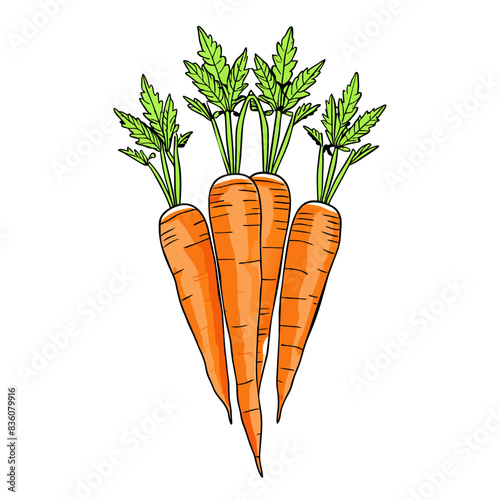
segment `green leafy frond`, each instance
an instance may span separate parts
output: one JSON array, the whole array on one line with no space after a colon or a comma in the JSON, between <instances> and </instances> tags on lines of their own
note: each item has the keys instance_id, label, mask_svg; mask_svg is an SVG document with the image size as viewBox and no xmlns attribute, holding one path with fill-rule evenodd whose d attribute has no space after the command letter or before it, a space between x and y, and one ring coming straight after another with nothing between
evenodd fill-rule
<instances>
[{"instance_id":1,"label":"green leafy frond","mask_svg":"<svg viewBox=\"0 0 500 500\"><path fill-rule=\"evenodd\" d=\"M163 103L158 93L155 93L153 86L149 84L144 74L142 77L141 84L142 89L140 101L145 109L144 116L149 122L154 131L161 137L163 136L162 116Z\"/></svg>"},{"instance_id":2,"label":"green leafy frond","mask_svg":"<svg viewBox=\"0 0 500 500\"><path fill-rule=\"evenodd\" d=\"M220 84L211 73L209 73L205 66L199 66L198 64L185 61L185 64L188 70L186 74L192 79L193 84L197 87L201 94L205 96L209 102L225 111L227 110L227 104L223 89Z\"/></svg>"},{"instance_id":3,"label":"green leafy frond","mask_svg":"<svg viewBox=\"0 0 500 500\"><path fill-rule=\"evenodd\" d=\"M201 49L198 53L202 58L204 62L204 65L209 73L224 86L228 84L229 71L229 67L226 62L226 58L222 55L222 47L214 41L211 35L207 35L203 29L199 26L198 31Z\"/></svg>"},{"instance_id":4,"label":"green leafy frond","mask_svg":"<svg viewBox=\"0 0 500 500\"><path fill-rule=\"evenodd\" d=\"M156 154L152 153L149 157L141 150L134 150L129 147L130 148L124 149L119 149L119 151L125 154L136 161L144 165L148 165L150 159L154 158Z\"/></svg>"},{"instance_id":5,"label":"green leafy frond","mask_svg":"<svg viewBox=\"0 0 500 500\"><path fill-rule=\"evenodd\" d=\"M267 104L274 110L278 108L280 104L280 97L281 91L279 86L273 73L265 61L257 55L255 55L255 67L254 72L259 82L256 84L262 93L259 97L261 100Z\"/></svg>"},{"instance_id":6,"label":"green leafy frond","mask_svg":"<svg viewBox=\"0 0 500 500\"><path fill-rule=\"evenodd\" d=\"M307 68L298 74L287 88L286 91L284 110L288 110L294 107L298 102L300 100L310 95L307 90L316 82L316 79L320 73L325 61L324 60L309 68Z\"/></svg>"},{"instance_id":7,"label":"green leafy frond","mask_svg":"<svg viewBox=\"0 0 500 500\"><path fill-rule=\"evenodd\" d=\"M352 127L348 128L340 141L340 145L345 146L359 142L362 137L369 133L370 129L374 127L379 120L380 116L385 109L385 105L378 108L366 112L356 120Z\"/></svg>"},{"instance_id":8,"label":"green leafy frond","mask_svg":"<svg viewBox=\"0 0 500 500\"><path fill-rule=\"evenodd\" d=\"M302 104L296 111L293 117L294 123L295 124L296 124L303 120L312 115L316 112L319 107L319 105L314 105L314 106L309 103L305 103L307 104Z\"/></svg>"},{"instance_id":9,"label":"green leafy frond","mask_svg":"<svg viewBox=\"0 0 500 500\"><path fill-rule=\"evenodd\" d=\"M297 50L294 46L293 29L294 28L290 27L281 41L277 43L276 48L277 53L273 57L274 64L271 69L277 82L282 85L288 83L291 79L293 70L297 63L297 61L293 59Z\"/></svg>"},{"instance_id":10,"label":"green leafy frond","mask_svg":"<svg viewBox=\"0 0 500 500\"><path fill-rule=\"evenodd\" d=\"M323 136L321 132L320 132L316 129L305 126L304 127L309 136L318 146L323 147Z\"/></svg>"},{"instance_id":11,"label":"green leafy frond","mask_svg":"<svg viewBox=\"0 0 500 500\"><path fill-rule=\"evenodd\" d=\"M153 149L157 151L161 151L161 140L154 130L139 119L127 113L115 109L114 111L120 120L121 125L125 128L129 130L131 138L136 139L136 144Z\"/></svg>"},{"instance_id":12,"label":"green leafy frond","mask_svg":"<svg viewBox=\"0 0 500 500\"><path fill-rule=\"evenodd\" d=\"M248 59L246 48L241 55L236 60L230 72L227 86L228 90L228 94L229 110L234 110L235 106L245 98L240 94L249 86L245 81L249 71L246 67Z\"/></svg>"},{"instance_id":13,"label":"green leafy frond","mask_svg":"<svg viewBox=\"0 0 500 500\"><path fill-rule=\"evenodd\" d=\"M187 143L189 139L193 132L192 131L179 135L177 144L179 148L180 148L184 147Z\"/></svg>"},{"instance_id":14,"label":"green leafy frond","mask_svg":"<svg viewBox=\"0 0 500 500\"><path fill-rule=\"evenodd\" d=\"M208 120L212 119L211 118L211 115L209 110L207 106L197 99L195 98L191 98L184 96L184 98L188 103L188 107L193 111L199 114Z\"/></svg>"}]
</instances>

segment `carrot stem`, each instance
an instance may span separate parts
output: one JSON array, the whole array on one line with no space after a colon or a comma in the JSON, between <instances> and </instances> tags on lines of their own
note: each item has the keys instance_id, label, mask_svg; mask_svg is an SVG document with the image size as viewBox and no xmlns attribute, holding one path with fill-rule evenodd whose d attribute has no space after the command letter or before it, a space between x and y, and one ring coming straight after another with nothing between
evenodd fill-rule
<instances>
[{"instance_id":1,"label":"carrot stem","mask_svg":"<svg viewBox=\"0 0 500 500\"><path fill-rule=\"evenodd\" d=\"M276 174L283 158L291 139L293 128L295 123L294 122L295 116L293 115L290 121L288 126L281 146L278 152L278 155L274 164L272 171L273 174Z\"/></svg>"},{"instance_id":2,"label":"carrot stem","mask_svg":"<svg viewBox=\"0 0 500 500\"><path fill-rule=\"evenodd\" d=\"M326 203L330 203L339 185L351 164L352 158L354 157L355 151L351 149L349 156L338 175L337 176L333 185L327 196Z\"/></svg>"},{"instance_id":3,"label":"carrot stem","mask_svg":"<svg viewBox=\"0 0 500 500\"><path fill-rule=\"evenodd\" d=\"M173 203L172 199L168 192L164 182L154 166L149 162L148 163L149 167L153 173L161 188L166 198L168 203L171 208L176 205Z\"/></svg>"},{"instance_id":4,"label":"carrot stem","mask_svg":"<svg viewBox=\"0 0 500 500\"><path fill-rule=\"evenodd\" d=\"M174 141L173 145L174 151L174 177L175 195L176 203L180 205L181 197L181 172L179 156L178 151L178 139L177 134L174 134Z\"/></svg>"},{"instance_id":5,"label":"carrot stem","mask_svg":"<svg viewBox=\"0 0 500 500\"><path fill-rule=\"evenodd\" d=\"M269 156L269 130L265 113L264 112L259 100L256 96L252 94L256 106L259 114L261 127L262 154L262 171L266 172L267 165Z\"/></svg>"},{"instance_id":6,"label":"carrot stem","mask_svg":"<svg viewBox=\"0 0 500 500\"><path fill-rule=\"evenodd\" d=\"M174 192L172 186L170 175L166 158L165 153L166 148L165 144L162 144L162 146L160 150L161 156L161 161L166 182L167 189L168 191L173 204L172 206L175 205L175 199Z\"/></svg>"},{"instance_id":7,"label":"carrot stem","mask_svg":"<svg viewBox=\"0 0 500 500\"><path fill-rule=\"evenodd\" d=\"M229 174L231 173L226 153L223 144L220 132L217 124L214 118L212 116L211 121L216 138L222 158L227 172Z\"/></svg>"},{"instance_id":8,"label":"carrot stem","mask_svg":"<svg viewBox=\"0 0 500 500\"><path fill-rule=\"evenodd\" d=\"M268 166L266 172L272 173L274 165L274 160L276 153L279 140L282 114L281 110L276 110L274 126L272 138L272 143Z\"/></svg>"},{"instance_id":9,"label":"carrot stem","mask_svg":"<svg viewBox=\"0 0 500 500\"><path fill-rule=\"evenodd\" d=\"M322 200L320 201L326 202L326 195L330 192L333 179L336 167L338 155L338 148L334 146L334 150L330 161L327 178L324 188Z\"/></svg>"},{"instance_id":10,"label":"carrot stem","mask_svg":"<svg viewBox=\"0 0 500 500\"><path fill-rule=\"evenodd\" d=\"M231 112L226 110L225 115L225 128L226 134L227 150L229 158L229 162L230 172L228 173L239 173L235 169L234 160L234 156L232 130Z\"/></svg>"},{"instance_id":11,"label":"carrot stem","mask_svg":"<svg viewBox=\"0 0 500 500\"><path fill-rule=\"evenodd\" d=\"M242 148L243 138L243 128L245 117L250 100L254 98L252 94L249 94L245 100L239 115L237 122L236 130L235 161L235 168L238 173L240 171L241 163Z\"/></svg>"},{"instance_id":12,"label":"carrot stem","mask_svg":"<svg viewBox=\"0 0 500 500\"><path fill-rule=\"evenodd\" d=\"M317 175L317 195L319 202L322 198L323 194L323 180L324 158L324 151L322 143L319 148L318 160Z\"/></svg>"}]
</instances>

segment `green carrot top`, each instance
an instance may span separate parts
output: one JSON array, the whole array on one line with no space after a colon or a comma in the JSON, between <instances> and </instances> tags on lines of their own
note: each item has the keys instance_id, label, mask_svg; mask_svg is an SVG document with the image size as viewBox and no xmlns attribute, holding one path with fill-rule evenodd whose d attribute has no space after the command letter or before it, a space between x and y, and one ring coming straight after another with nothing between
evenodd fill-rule
<instances>
[{"instance_id":1,"label":"green carrot top","mask_svg":"<svg viewBox=\"0 0 500 500\"><path fill-rule=\"evenodd\" d=\"M227 64L226 59L222 52L222 47L199 26L198 32L201 49L198 53L203 61L202 65L184 60L188 75L201 94L208 100L204 104L198 99L185 97L189 108L211 122L227 173L239 173L241 161L243 121L245 112L240 112L236 130L236 137L234 137L232 122L232 117L237 106L247 98L242 94L248 85L245 81L249 71L246 67L248 58L246 48L231 67ZM224 145L216 119L224 115L226 147ZM217 107L218 111L212 111L209 104ZM243 110L246 111L246 104Z\"/></svg>"},{"instance_id":2,"label":"green carrot top","mask_svg":"<svg viewBox=\"0 0 500 500\"><path fill-rule=\"evenodd\" d=\"M262 138L262 168L264 172L276 173L281 163L290 141L294 125L311 115L318 109L319 105L304 104L295 109L298 102L309 95L308 89L314 84L324 63L324 60L302 71L293 78L293 71L297 63L294 57L297 49L294 45L293 29L289 28L282 40L276 44L276 53L273 57L274 64L271 68L263 59L255 54L255 67L253 71L258 81L257 86L262 93L257 97L251 90L245 96L244 92L249 85L245 82L249 72L247 68L247 49L244 50L231 67L227 62L221 46L199 26L198 32L201 49L198 53L202 60L202 64L186 61L187 74L199 91L206 99L205 103L195 98L185 97L189 108L211 122L219 148L227 173L239 173L241 165L242 137L244 122L248 106L259 113ZM291 117L280 146L280 134L283 115ZM216 119L224 115L225 135L225 146ZM275 118L271 141L269 141L269 128L266 117L274 114ZM239 119L233 132L232 115ZM218 109L213 112L209 105ZM269 107L265 111L263 105ZM241 105L240 111L235 110Z\"/></svg>"},{"instance_id":3,"label":"green carrot top","mask_svg":"<svg viewBox=\"0 0 500 500\"><path fill-rule=\"evenodd\" d=\"M263 144L263 171L271 173L277 172L291 139L293 128L296 124L315 113L319 106L307 103L295 108L299 102L310 95L308 90L316 81L325 62L324 60L317 63L310 68L306 68L293 77L293 72L297 62L294 58L297 50L295 46L292 26L290 27L280 42L276 43L276 53L272 56L274 64L271 68L261 57L255 54L255 66L254 73L258 80L257 86L261 92L257 101L252 102L252 109L258 110L261 116L261 120ZM271 108L265 112L265 116L275 114L270 150L268 142L267 127L262 119L262 110L259 101ZM280 137L283 115L289 117L288 125L280 146Z\"/></svg>"},{"instance_id":4,"label":"green carrot top","mask_svg":"<svg viewBox=\"0 0 500 500\"><path fill-rule=\"evenodd\" d=\"M355 120L352 127L350 123L358 110L357 105L362 95L359 91L359 75L355 73L350 83L344 91L342 97L336 102L332 94L326 102L326 107L322 122L329 143L325 143L323 134L314 128L304 127L308 134L319 147L317 170L317 193L318 201L330 204L332 199L349 167L376 150L379 146L373 146L369 143L362 146L357 149L349 147L353 144L359 143L362 137L368 134L378 121L386 106L384 105L366 112ZM349 153L347 158L339 173L335 175L339 151ZM331 157L325 181L324 174L324 155L326 151Z\"/></svg>"},{"instance_id":5,"label":"green carrot top","mask_svg":"<svg viewBox=\"0 0 500 500\"><path fill-rule=\"evenodd\" d=\"M185 146L192 133L178 134L179 127L176 122L177 111L170 94L164 103L143 74L141 84L142 91L140 101L145 109L144 116L150 125L127 113L114 109L123 127L129 130L131 138L136 139L136 144L160 153L163 175L154 167L151 160L157 156L154 152L148 155L142 150L137 150L129 148L119 150L136 161L150 168L161 188L171 208L181 203L181 168L179 158L179 149ZM170 171L173 170L173 184Z\"/></svg>"}]
</instances>

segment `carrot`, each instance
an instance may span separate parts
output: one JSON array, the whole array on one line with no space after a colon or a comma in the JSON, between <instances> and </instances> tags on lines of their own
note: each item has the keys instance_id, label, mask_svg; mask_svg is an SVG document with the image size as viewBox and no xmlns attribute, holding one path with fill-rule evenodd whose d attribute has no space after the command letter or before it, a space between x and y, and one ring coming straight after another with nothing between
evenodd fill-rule
<instances>
[{"instance_id":1,"label":"carrot","mask_svg":"<svg viewBox=\"0 0 500 500\"><path fill-rule=\"evenodd\" d=\"M220 276L220 283L230 340L237 387L238 404L243 424L260 474L262 474L260 459L261 431L262 428L256 369L256 352L261 286L260 241L260 206L259 197L255 184L246 176L233 174L222 177L213 184L210 193L210 216Z\"/></svg>"},{"instance_id":2,"label":"carrot","mask_svg":"<svg viewBox=\"0 0 500 500\"><path fill-rule=\"evenodd\" d=\"M288 225L290 208L290 196L288 186L282 178L274 174L258 173L251 177L257 187L261 203L262 218L261 227L261 251L262 285L259 315L259 327L257 347L257 380L259 389L265 365L268 349L268 342L279 278L284 244Z\"/></svg>"},{"instance_id":3,"label":"carrot","mask_svg":"<svg viewBox=\"0 0 500 500\"><path fill-rule=\"evenodd\" d=\"M166 260L175 280L179 299L184 313L204 360L207 375L215 392L227 409L229 420L231 421L231 408L229 398L229 387L224 342L223 319L219 295L216 270L212 246L206 222L201 212L192 205L180 204L166 211L160 219L159 230L161 242Z\"/></svg>"},{"instance_id":4,"label":"carrot","mask_svg":"<svg viewBox=\"0 0 500 500\"><path fill-rule=\"evenodd\" d=\"M213 105L219 108L215 113L205 104L196 99L186 98L189 108L211 122L227 174L215 181L211 188L209 198L209 212L219 272L220 284L226 320L228 328L237 389L237 398L242 422L260 475L262 471L260 456L261 444L262 420L257 381L256 358L261 286L261 256L260 237L261 219L259 195L255 183L249 178L239 174L241 162L243 122L250 101L254 98L253 93L245 97L241 94L247 86L245 79L248 74L246 48L231 67L227 64L221 47L199 27L198 31L201 49L198 53L203 60L202 66L186 61L187 74L201 93ZM216 119L224 116L225 136L225 146ZM232 118L236 113L235 109L243 101L235 129L233 130Z\"/></svg>"},{"instance_id":5,"label":"carrot","mask_svg":"<svg viewBox=\"0 0 500 500\"><path fill-rule=\"evenodd\" d=\"M177 133L176 112L170 94L165 102L161 101L158 95L143 75L141 99L149 125L134 116L114 109L122 126L127 129L139 145L160 153L163 177L151 162L157 155L153 152L149 156L142 150L134 150L130 148L120 151L151 170L162 190L170 207L161 217L159 227L160 238L165 257L176 282L177 292L183 311L203 358L207 375L215 392L226 408L230 422L232 418L229 391L228 373L225 354L223 320L214 255L206 222L202 214L195 207L181 203L181 170L179 158L179 148L184 147L192 132L181 135ZM173 168L173 183L170 173Z\"/></svg>"},{"instance_id":6,"label":"carrot","mask_svg":"<svg viewBox=\"0 0 500 500\"><path fill-rule=\"evenodd\" d=\"M262 287L257 354L257 373L259 389L261 382L268 350L271 323L280 271L284 244L289 221L290 195L287 183L276 174L289 145L295 125L314 113L320 106L307 103L297 107L298 102L309 95L308 89L314 84L321 71L324 61L318 63L309 69L305 69L294 77L293 73L297 62L294 58L297 49L294 45L293 29L289 28L282 39L276 46L276 53L272 58L274 63L272 67L256 54L254 72L258 81L257 86L263 93L251 100L251 109L258 111L260 117L262 144L262 173L255 174L252 178L258 187L262 208L261 250L263 283ZM274 123L270 140L267 118L274 114ZM281 134L284 117L288 122L285 133ZM262 105L269 108L264 112Z\"/></svg>"},{"instance_id":7,"label":"carrot","mask_svg":"<svg viewBox=\"0 0 500 500\"><path fill-rule=\"evenodd\" d=\"M357 104L361 96L358 90L358 76L356 73L337 104L332 95L327 102L323 122L329 143L325 145L323 134L315 129L304 127L310 136L319 147L317 174L317 201L307 202L300 207L295 216L291 227L286 254L280 300L280 323L277 378L278 406L277 421L281 418L282 409L285 401L290 392L323 297L327 280L339 247L341 234L341 221L340 214L330 203L349 167L377 149L378 146L365 145L355 150L348 146L359 142L377 122L385 107L383 106L363 114L350 127L350 122L357 111ZM339 151L349 152L349 156L337 176L335 174ZM323 174L324 154L327 150L332 156L325 181Z\"/></svg>"},{"instance_id":8,"label":"carrot","mask_svg":"<svg viewBox=\"0 0 500 500\"><path fill-rule=\"evenodd\" d=\"M280 320L277 385L278 393L278 422L283 404L290 390L303 353L308 336L314 323L319 305L321 301L328 276L339 246L341 222L339 214L334 208L322 203L309 202L302 205L297 212L291 227L284 267L283 280L280 302Z\"/></svg>"}]
</instances>

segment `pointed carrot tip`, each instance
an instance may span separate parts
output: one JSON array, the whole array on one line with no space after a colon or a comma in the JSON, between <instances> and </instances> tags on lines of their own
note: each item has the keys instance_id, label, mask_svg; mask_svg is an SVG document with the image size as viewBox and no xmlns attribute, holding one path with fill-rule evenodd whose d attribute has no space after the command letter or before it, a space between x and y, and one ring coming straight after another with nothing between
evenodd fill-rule
<instances>
[{"instance_id":1,"label":"pointed carrot tip","mask_svg":"<svg viewBox=\"0 0 500 500\"><path fill-rule=\"evenodd\" d=\"M226 407L227 412L229 421L229 422L232 426L233 421L232 423L232 413L230 405L225 405Z\"/></svg>"},{"instance_id":2,"label":"pointed carrot tip","mask_svg":"<svg viewBox=\"0 0 500 500\"><path fill-rule=\"evenodd\" d=\"M261 465L260 457L259 456L255 456L256 465L259 473L261 477L263 477L263 473Z\"/></svg>"},{"instance_id":3,"label":"pointed carrot tip","mask_svg":"<svg viewBox=\"0 0 500 500\"><path fill-rule=\"evenodd\" d=\"M276 421L278 424L281 418L281 415L283 406L283 402L280 402L279 405L277 415L277 419Z\"/></svg>"}]
</instances>

